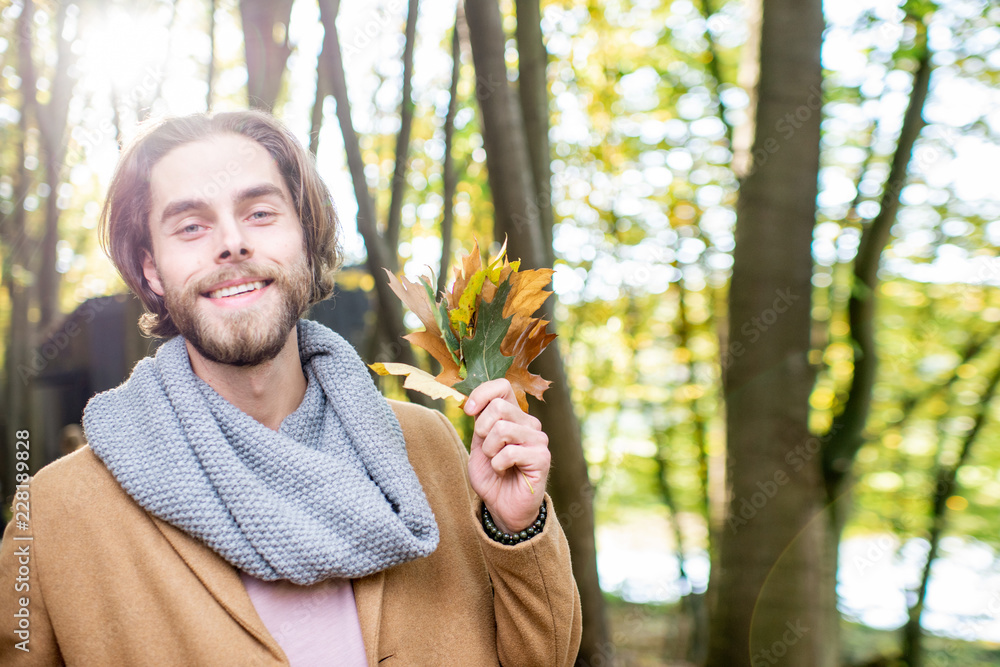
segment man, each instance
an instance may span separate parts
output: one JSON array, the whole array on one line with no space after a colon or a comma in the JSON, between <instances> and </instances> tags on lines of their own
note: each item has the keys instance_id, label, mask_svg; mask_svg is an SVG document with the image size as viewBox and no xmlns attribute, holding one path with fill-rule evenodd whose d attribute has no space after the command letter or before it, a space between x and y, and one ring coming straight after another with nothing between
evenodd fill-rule
<instances>
[{"instance_id":1,"label":"man","mask_svg":"<svg viewBox=\"0 0 1000 667\"><path fill-rule=\"evenodd\" d=\"M306 151L271 117L258 111L172 119L148 129L124 152L111 185L101 221L102 241L126 282L147 307L139 326L152 335L170 338L154 356L138 363L125 384L92 398L83 416L88 445L47 466L31 479L20 498L30 507L30 520L7 528L0 553L0 658L4 665L562 665L574 662L580 639L580 604L565 539L544 489L549 467L548 441L537 420L521 411L504 379L483 384L470 395L463 409L476 420L470 455L441 413L385 399L377 392L363 363L343 339L319 324L298 318L310 305L330 296L337 264L336 219L328 192Z\"/></svg>"}]
</instances>

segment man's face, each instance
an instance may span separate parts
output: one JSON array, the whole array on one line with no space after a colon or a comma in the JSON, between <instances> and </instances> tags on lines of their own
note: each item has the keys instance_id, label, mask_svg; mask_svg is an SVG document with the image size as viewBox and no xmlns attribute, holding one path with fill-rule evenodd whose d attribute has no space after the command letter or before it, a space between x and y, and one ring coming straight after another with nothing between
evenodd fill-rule
<instances>
[{"instance_id":1,"label":"man's face","mask_svg":"<svg viewBox=\"0 0 1000 667\"><path fill-rule=\"evenodd\" d=\"M258 143L241 135L225 134L178 146L161 159L151 170L151 208L149 220L153 257L146 256L142 270L153 291L164 298L167 309L184 338L206 359L230 365L256 365L274 358L282 350L298 318L308 305L311 281L302 228L283 177L269 153Z\"/></svg>"}]
</instances>

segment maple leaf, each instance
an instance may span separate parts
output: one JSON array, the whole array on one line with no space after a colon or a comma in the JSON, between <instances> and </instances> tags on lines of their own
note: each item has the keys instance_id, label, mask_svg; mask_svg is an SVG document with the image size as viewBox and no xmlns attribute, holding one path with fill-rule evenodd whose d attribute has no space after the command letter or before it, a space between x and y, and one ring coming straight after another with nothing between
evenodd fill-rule
<instances>
[{"instance_id":1,"label":"maple leaf","mask_svg":"<svg viewBox=\"0 0 1000 667\"><path fill-rule=\"evenodd\" d=\"M437 335L441 334L437 321L434 315L433 296L429 296L423 285L411 282L405 277L397 278L389 269L384 269L388 276L390 288L400 299L421 321L429 332Z\"/></svg>"},{"instance_id":2,"label":"maple leaf","mask_svg":"<svg viewBox=\"0 0 1000 667\"><path fill-rule=\"evenodd\" d=\"M421 320L426 330L404 336L406 340L424 349L442 365L443 371L439 377L450 378L453 370L457 376L460 362L456 354L458 350L458 343L447 324L445 328L451 336L451 340L443 333L439 319L440 313L437 305L433 301L433 293L430 280L425 277L421 277L421 283L413 283L404 277L398 278L386 269L390 287L401 300ZM454 346L449 345L454 340Z\"/></svg>"},{"instance_id":3,"label":"maple leaf","mask_svg":"<svg viewBox=\"0 0 1000 667\"><path fill-rule=\"evenodd\" d=\"M465 402L466 396L453 388L439 382L432 375L421 369L405 364L386 362L382 362L368 365L377 373L383 376L387 375L406 376L403 387L423 393L433 398L451 398L461 402Z\"/></svg>"},{"instance_id":4,"label":"maple leaf","mask_svg":"<svg viewBox=\"0 0 1000 667\"><path fill-rule=\"evenodd\" d=\"M529 271L511 273L511 291L506 303L503 314L512 318L511 325L505 338L501 345L501 349L504 354L513 355L513 347L521 334L532 329L539 320L532 316L553 292L544 289L550 282L554 271L549 268Z\"/></svg>"},{"instance_id":5,"label":"maple leaf","mask_svg":"<svg viewBox=\"0 0 1000 667\"><path fill-rule=\"evenodd\" d=\"M447 306L449 311L459 307L459 299L464 292L469 280L482 268L482 264L478 242L475 240L473 250L463 258L462 266L454 268L455 278L451 291L446 294Z\"/></svg>"},{"instance_id":6,"label":"maple leaf","mask_svg":"<svg viewBox=\"0 0 1000 667\"><path fill-rule=\"evenodd\" d=\"M512 351L513 362L505 376L511 384L519 405L524 412L528 412L526 392L541 400L543 392L552 384L540 376L529 372L526 367L556 338L556 333L546 333L547 320L537 319L532 327L523 331L513 346Z\"/></svg>"},{"instance_id":7,"label":"maple leaf","mask_svg":"<svg viewBox=\"0 0 1000 667\"><path fill-rule=\"evenodd\" d=\"M492 301L482 301L476 315L473 337L461 340L462 357L465 363L467 374L463 381L454 385L455 389L467 395L482 383L495 379L503 378L513 362L513 358L502 354L500 350L500 345L510 326L510 318L503 318L503 308L510 290L509 278L499 288Z\"/></svg>"},{"instance_id":8,"label":"maple leaf","mask_svg":"<svg viewBox=\"0 0 1000 667\"><path fill-rule=\"evenodd\" d=\"M389 275L390 285L395 293L425 325L425 330L403 336L411 343L424 349L442 365L442 370L433 381L467 394L484 381L505 377L510 381L519 405L527 412L526 395L530 393L540 399L551 383L528 371L528 366L557 335L546 333L547 321L533 316L553 292L546 290L554 272L550 269L519 271L520 262L506 259L506 240L499 252L484 266L478 243L455 270L455 281L436 303L432 279L422 277L419 283Z\"/></svg>"}]
</instances>

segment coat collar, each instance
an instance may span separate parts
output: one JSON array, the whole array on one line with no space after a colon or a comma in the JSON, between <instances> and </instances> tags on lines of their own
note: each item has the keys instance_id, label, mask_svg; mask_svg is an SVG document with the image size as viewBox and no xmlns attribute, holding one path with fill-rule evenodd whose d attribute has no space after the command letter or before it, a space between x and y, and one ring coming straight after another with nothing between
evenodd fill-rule
<instances>
[{"instance_id":1,"label":"coat collar","mask_svg":"<svg viewBox=\"0 0 1000 667\"><path fill-rule=\"evenodd\" d=\"M176 527L150 514L154 523L175 550L211 594L241 626L262 643L284 664L289 664L284 652L267 629L256 610L236 569L207 546ZM385 576L384 570L360 579L351 580L364 644L369 665L376 665Z\"/></svg>"}]
</instances>

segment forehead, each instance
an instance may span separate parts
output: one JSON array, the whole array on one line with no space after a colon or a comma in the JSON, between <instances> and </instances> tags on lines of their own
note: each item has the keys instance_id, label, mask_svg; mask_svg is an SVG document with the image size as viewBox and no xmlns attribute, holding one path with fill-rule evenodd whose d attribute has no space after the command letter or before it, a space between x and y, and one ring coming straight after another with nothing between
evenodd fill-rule
<instances>
[{"instance_id":1,"label":"forehead","mask_svg":"<svg viewBox=\"0 0 1000 667\"><path fill-rule=\"evenodd\" d=\"M276 185L288 196L287 187L274 159L260 144L253 140L238 134L220 134L179 146L171 150L153 166L150 174L151 206L153 215L172 201L180 199L197 199L211 202L229 198L229 193L246 187L268 183Z\"/></svg>"}]
</instances>

